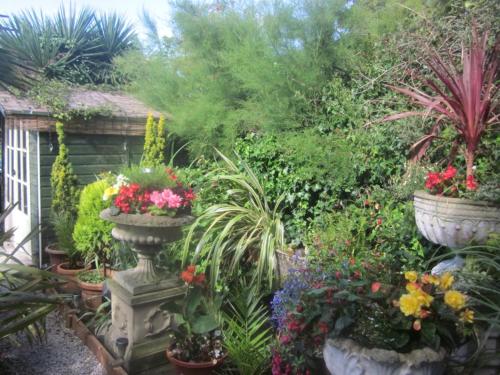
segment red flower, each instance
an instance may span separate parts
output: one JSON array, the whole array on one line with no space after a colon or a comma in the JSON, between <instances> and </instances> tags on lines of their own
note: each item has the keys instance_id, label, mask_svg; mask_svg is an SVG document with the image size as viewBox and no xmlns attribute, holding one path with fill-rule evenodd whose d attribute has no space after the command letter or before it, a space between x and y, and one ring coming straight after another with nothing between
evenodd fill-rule
<instances>
[{"instance_id":1,"label":"red flower","mask_svg":"<svg viewBox=\"0 0 500 375\"><path fill-rule=\"evenodd\" d=\"M336 279L341 279L342 277L342 273L340 271L336 271L335 274Z\"/></svg>"},{"instance_id":2,"label":"red flower","mask_svg":"<svg viewBox=\"0 0 500 375\"><path fill-rule=\"evenodd\" d=\"M379 282L373 282L371 285L371 289L372 293L375 293L379 291L381 286L381 283Z\"/></svg>"},{"instance_id":3,"label":"red flower","mask_svg":"<svg viewBox=\"0 0 500 375\"><path fill-rule=\"evenodd\" d=\"M473 191L477 189L478 185L476 181L475 180L473 175L468 175L466 181L466 188Z\"/></svg>"},{"instance_id":4,"label":"red flower","mask_svg":"<svg viewBox=\"0 0 500 375\"><path fill-rule=\"evenodd\" d=\"M318 323L318 327L321 333L326 334L328 333L329 329L328 324L325 322L321 321Z\"/></svg>"},{"instance_id":5,"label":"red flower","mask_svg":"<svg viewBox=\"0 0 500 375\"><path fill-rule=\"evenodd\" d=\"M300 304L298 304L296 308L296 311L299 313L303 312L303 306Z\"/></svg>"},{"instance_id":6,"label":"red flower","mask_svg":"<svg viewBox=\"0 0 500 375\"><path fill-rule=\"evenodd\" d=\"M196 195L191 188L190 189L184 192L184 199L186 199L188 201L193 201L196 197Z\"/></svg>"},{"instance_id":7,"label":"red flower","mask_svg":"<svg viewBox=\"0 0 500 375\"><path fill-rule=\"evenodd\" d=\"M443 180L448 180L453 178L456 176L457 170L457 169L450 165L449 165L445 171L444 172L442 176L445 179Z\"/></svg>"},{"instance_id":8,"label":"red flower","mask_svg":"<svg viewBox=\"0 0 500 375\"><path fill-rule=\"evenodd\" d=\"M202 273L195 276L194 277L194 283L198 284L200 285L204 283L206 279L206 277L204 273Z\"/></svg>"},{"instance_id":9,"label":"red flower","mask_svg":"<svg viewBox=\"0 0 500 375\"><path fill-rule=\"evenodd\" d=\"M358 279L361 277L361 272L359 270L355 270L357 271L354 271L353 276L353 278Z\"/></svg>"},{"instance_id":10,"label":"red flower","mask_svg":"<svg viewBox=\"0 0 500 375\"><path fill-rule=\"evenodd\" d=\"M382 218L378 218L376 221L376 222L379 227L382 223Z\"/></svg>"},{"instance_id":11,"label":"red flower","mask_svg":"<svg viewBox=\"0 0 500 375\"><path fill-rule=\"evenodd\" d=\"M425 182L425 187L429 189L432 189L437 185L442 182L441 174L438 172L428 172L426 181Z\"/></svg>"},{"instance_id":12,"label":"red flower","mask_svg":"<svg viewBox=\"0 0 500 375\"><path fill-rule=\"evenodd\" d=\"M293 332L296 331L298 331L297 332L301 330L301 327L298 321L296 320L291 320L288 324L287 326L288 330Z\"/></svg>"},{"instance_id":13,"label":"red flower","mask_svg":"<svg viewBox=\"0 0 500 375\"><path fill-rule=\"evenodd\" d=\"M285 335L280 337L280 343L284 345L286 345L290 343L291 341L291 337L289 335Z\"/></svg>"},{"instance_id":14,"label":"red flower","mask_svg":"<svg viewBox=\"0 0 500 375\"><path fill-rule=\"evenodd\" d=\"M193 273L187 271L183 271L181 274L181 279L187 283L189 284L193 282L194 277Z\"/></svg>"},{"instance_id":15,"label":"red flower","mask_svg":"<svg viewBox=\"0 0 500 375\"><path fill-rule=\"evenodd\" d=\"M187 272L194 273L196 270L196 265L192 264L190 265L188 265L186 269Z\"/></svg>"}]
</instances>

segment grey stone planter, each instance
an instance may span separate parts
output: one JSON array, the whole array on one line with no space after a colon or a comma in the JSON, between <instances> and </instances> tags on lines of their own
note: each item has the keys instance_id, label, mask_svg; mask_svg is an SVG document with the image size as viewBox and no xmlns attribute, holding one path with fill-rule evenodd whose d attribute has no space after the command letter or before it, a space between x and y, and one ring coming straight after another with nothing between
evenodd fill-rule
<instances>
[{"instance_id":1,"label":"grey stone planter","mask_svg":"<svg viewBox=\"0 0 500 375\"><path fill-rule=\"evenodd\" d=\"M164 275L159 275L154 264L154 257L161 249L163 244L173 242L182 238L182 227L193 222L193 217L189 216L173 217L159 216L155 216L144 214L126 214L112 215L110 209L105 209L101 214L102 219L113 222L115 226L112 231L112 236L117 239L132 244L132 250L138 254L138 262L136 267L132 269L115 273L115 280L129 291L134 294L147 291L147 289L154 289L158 286L157 283L161 282L165 279Z\"/></svg>"},{"instance_id":2,"label":"grey stone planter","mask_svg":"<svg viewBox=\"0 0 500 375\"><path fill-rule=\"evenodd\" d=\"M170 342L168 331L173 321L173 314L167 307L185 296L185 288L178 275L162 274L156 269L154 262L155 255L161 250L163 245L182 239L182 226L190 224L194 218L190 216L172 217L131 214L112 215L108 208L101 213L101 218L116 223L112 233L113 237L119 240L128 242L138 255L138 263L135 268L115 273L113 279L108 281L112 297L111 316L112 323L105 335L105 344L118 358L122 358L124 367L130 375L149 373L160 373L171 374L173 370L166 359L164 353ZM122 353L117 342L126 338L128 344Z\"/></svg>"},{"instance_id":3,"label":"grey stone planter","mask_svg":"<svg viewBox=\"0 0 500 375\"><path fill-rule=\"evenodd\" d=\"M468 245L472 242L479 244L484 243L490 233L500 233L500 207L488 202L475 201L463 199L443 197L429 194L423 191L415 191L414 196L415 218L418 229L425 238L434 243L452 248L460 248Z\"/></svg>"},{"instance_id":4,"label":"grey stone planter","mask_svg":"<svg viewBox=\"0 0 500 375\"><path fill-rule=\"evenodd\" d=\"M436 352L428 348L420 349L404 354L393 351L381 349L370 349L364 348L349 339L336 339L327 341L324 347L323 353L326 366L331 375L363 375L367 374L374 375L442 375L446 366L444 362L446 355L445 351Z\"/></svg>"}]
</instances>

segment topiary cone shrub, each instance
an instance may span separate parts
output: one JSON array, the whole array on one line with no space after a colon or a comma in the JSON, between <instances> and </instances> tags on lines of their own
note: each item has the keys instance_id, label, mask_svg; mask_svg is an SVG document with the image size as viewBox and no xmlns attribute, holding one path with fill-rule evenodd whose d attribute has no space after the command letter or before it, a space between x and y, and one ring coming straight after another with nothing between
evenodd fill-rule
<instances>
[{"instance_id":1,"label":"topiary cone shrub","mask_svg":"<svg viewBox=\"0 0 500 375\"><path fill-rule=\"evenodd\" d=\"M62 122L57 121L56 125L59 147L58 154L55 159L52 167L50 180L51 184L51 221L56 239L59 249L65 251L68 255L70 259L70 263L76 263L76 254L74 254L74 245L72 239L72 235L74 224L76 219L77 207L79 196L79 190L77 186L77 178L70 163L68 150L65 144L65 136Z\"/></svg>"}]
</instances>

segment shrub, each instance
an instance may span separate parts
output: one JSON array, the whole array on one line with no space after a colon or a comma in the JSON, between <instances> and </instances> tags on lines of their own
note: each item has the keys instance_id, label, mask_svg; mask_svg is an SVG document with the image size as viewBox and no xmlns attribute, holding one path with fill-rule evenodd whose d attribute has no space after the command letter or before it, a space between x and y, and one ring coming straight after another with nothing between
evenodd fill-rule
<instances>
[{"instance_id":1,"label":"shrub","mask_svg":"<svg viewBox=\"0 0 500 375\"><path fill-rule=\"evenodd\" d=\"M165 164L165 150L166 146L165 129L165 119L162 115L157 123L151 114L149 114L147 119L143 157L141 161L141 166L146 167L156 167Z\"/></svg>"},{"instance_id":2,"label":"shrub","mask_svg":"<svg viewBox=\"0 0 500 375\"><path fill-rule=\"evenodd\" d=\"M58 228L55 224L55 232L57 240L63 248L62 249L68 251L73 246L71 242L71 233L76 217L79 195L79 191L77 187L77 178L69 161L68 150L64 142L65 138L63 125L59 120L56 124L56 129L58 137L59 150L52 167L50 180L51 184L52 199L51 206L52 223L61 222L62 227Z\"/></svg>"},{"instance_id":3,"label":"shrub","mask_svg":"<svg viewBox=\"0 0 500 375\"><path fill-rule=\"evenodd\" d=\"M91 261L97 256L101 262L108 259L111 253L113 246L113 242L111 234L113 224L107 221L100 219L99 214L108 206L103 199L104 191L110 186L106 180L98 180L88 185L83 189L81 194L77 220L74 228L73 235L76 248L87 261Z\"/></svg>"}]
</instances>

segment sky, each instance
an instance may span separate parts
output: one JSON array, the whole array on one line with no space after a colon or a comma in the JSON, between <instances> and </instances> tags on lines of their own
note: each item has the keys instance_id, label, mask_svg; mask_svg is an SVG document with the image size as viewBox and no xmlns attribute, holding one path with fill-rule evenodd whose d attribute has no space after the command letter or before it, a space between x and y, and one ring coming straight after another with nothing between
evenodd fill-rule
<instances>
[{"instance_id":1,"label":"sky","mask_svg":"<svg viewBox=\"0 0 500 375\"><path fill-rule=\"evenodd\" d=\"M126 16L129 20L135 24L139 33L143 32L139 16L143 7L157 18L159 33L163 36L171 36L171 31L168 25L169 11L168 0L75 0L71 1L67 0L0 0L0 14L10 15L29 8L41 9L46 14L56 13L62 2L68 7L72 2L76 7L89 6L96 10L115 11Z\"/></svg>"}]
</instances>

